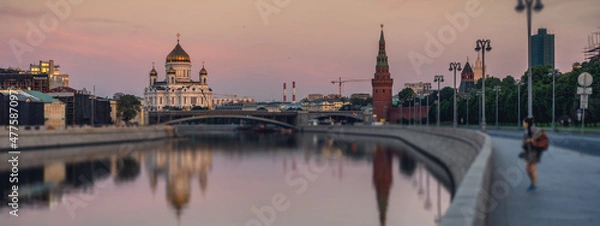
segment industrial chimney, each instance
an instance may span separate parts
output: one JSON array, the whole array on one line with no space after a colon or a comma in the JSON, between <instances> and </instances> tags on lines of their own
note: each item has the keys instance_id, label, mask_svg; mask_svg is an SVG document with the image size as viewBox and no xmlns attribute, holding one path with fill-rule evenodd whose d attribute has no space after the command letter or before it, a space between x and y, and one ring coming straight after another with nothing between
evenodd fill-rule
<instances>
[{"instance_id":1,"label":"industrial chimney","mask_svg":"<svg viewBox=\"0 0 600 226\"><path fill-rule=\"evenodd\" d=\"M287 93L286 88L286 83L283 83L283 102L286 102L287 101L286 97Z\"/></svg>"},{"instance_id":2,"label":"industrial chimney","mask_svg":"<svg viewBox=\"0 0 600 226\"><path fill-rule=\"evenodd\" d=\"M292 99L292 103L295 104L296 102L296 88L295 81L293 81L293 88L292 95L293 93Z\"/></svg>"}]
</instances>

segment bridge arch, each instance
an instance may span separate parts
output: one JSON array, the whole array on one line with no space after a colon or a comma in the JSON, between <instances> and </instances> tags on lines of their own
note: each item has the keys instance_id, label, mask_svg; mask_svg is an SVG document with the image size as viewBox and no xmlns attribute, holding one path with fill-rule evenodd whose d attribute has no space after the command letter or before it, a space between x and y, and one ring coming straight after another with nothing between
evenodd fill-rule
<instances>
[{"instance_id":1,"label":"bridge arch","mask_svg":"<svg viewBox=\"0 0 600 226\"><path fill-rule=\"evenodd\" d=\"M259 124L269 124L277 126L288 129L296 129L296 126L275 120L257 117L252 116L230 115L220 115L216 116L210 115L205 116L195 116L169 121L162 124L168 125L189 124L187 125L200 124L214 124L229 125L234 124L239 125L250 124L248 125Z\"/></svg>"}]
</instances>

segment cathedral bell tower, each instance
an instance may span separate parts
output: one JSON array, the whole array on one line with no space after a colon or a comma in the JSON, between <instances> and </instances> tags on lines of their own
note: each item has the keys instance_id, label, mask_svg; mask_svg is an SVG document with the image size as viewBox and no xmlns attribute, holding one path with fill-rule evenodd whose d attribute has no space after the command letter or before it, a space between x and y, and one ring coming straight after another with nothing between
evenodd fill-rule
<instances>
[{"instance_id":1,"label":"cathedral bell tower","mask_svg":"<svg viewBox=\"0 0 600 226\"><path fill-rule=\"evenodd\" d=\"M372 94L373 98L372 102L373 108L373 112L376 116L376 120L380 121L383 120L388 121L388 114L389 110L392 106L392 93L393 79L390 77L388 61L388 58L385 51L385 42L383 30L383 24L381 24L381 30L379 44L379 51L377 56L376 71L372 80Z\"/></svg>"},{"instance_id":2,"label":"cathedral bell tower","mask_svg":"<svg viewBox=\"0 0 600 226\"><path fill-rule=\"evenodd\" d=\"M199 73L199 79L200 79L199 81L201 85L207 85L207 80L208 76L206 75L208 75L207 71L204 67L204 60L202 63L202 68Z\"/></svg>"},{"instance_id":3,"label":"cathedral bell tower","mask_svg":"<svg viewBox=\"0 0 600 226\"><path fill-rule=\"evenodd\" d=\"M157 76L158 74L156 70L155 69L154 63L153 61L152 69L149 74L149 82L150 86L154 86L154 85L156 82Z\"/></svg>"}]
</instances>

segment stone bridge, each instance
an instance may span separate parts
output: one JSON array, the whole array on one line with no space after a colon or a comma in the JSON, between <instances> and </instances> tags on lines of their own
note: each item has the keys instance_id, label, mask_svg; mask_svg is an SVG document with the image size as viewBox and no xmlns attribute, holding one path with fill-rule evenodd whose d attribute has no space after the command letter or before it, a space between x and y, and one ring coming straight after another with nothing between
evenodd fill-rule
<instances>
[{"instance_id":1,"label":"stone bridge","mask_svg":"<svg viewBox=\"0 0 600 226\"><path fill-rule=\"evenodd\" d=\"M166 123L170 121L195 117L218 116L238 116L264 118L265 119L274 120L295 126L308 125L311 120L320 120L322 121L326 119L335 122L351 124L358 122L371 122L371 115L360 111L329 111L325 112L301 111L283 111L279 112L259 111L226 111L216 110L214 111L172 111L150 112L148 113L148 121L150 125Z\"/></svg>"}]
</instances>

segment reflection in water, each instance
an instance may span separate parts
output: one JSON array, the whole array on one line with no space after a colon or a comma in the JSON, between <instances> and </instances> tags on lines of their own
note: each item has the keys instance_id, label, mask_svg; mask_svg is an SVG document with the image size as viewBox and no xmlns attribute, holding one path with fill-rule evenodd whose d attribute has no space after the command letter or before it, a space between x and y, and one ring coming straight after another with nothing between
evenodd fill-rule
<instances>
[{"instance_id":1,"label":"reflection in water","mask_svg":"<svg viewBox=\"0 0 600 226\"><path fill-rule=\"evenodd\" d=\"M206 191L208 184L208 173L212 166L212 151L205 145L188 145L176 140L169 143L166 149L146 153L146 167L148 174L152 193L155 193L158 181L158 179L161 175L165 176L166 186L166 197L170 205L175 211L178 222L180 221L183 209L187 207L191 197L191 182L196 176L200 186L202 196L205 196ZM196 138L192 138L192 144L196 143Z\"/></svg>"},{"instance_id":2,"label":"reflection in water","mask_svg":"<svg viewBox=\"0 0 600 226\"><path fill-rule=\"evenodd\" d=\"M308 181L308 191L294 200L290 195L291 211L281 215L273 225L338 225L335 212L350 220L342 225L361 222L361 217L369 216L367 225L405 224L412 225L426 225L438 222L443 213L442 200L449 201L445 183L439 181L440 175L432 174L406 148L381 144L377 141L357 139L349 136L343 138L324 136L300 135L293 136L238 134L234 135L202 135L170 140L125 153L111 153L83 158L73 161L67 158L19 170L21 193L19 206L28 211L44 211L60 204L66 206L65 201L85 195L111 200L108 190L135 195L131 198L147 209L138 206L136 211L154 213L144 217L151 219L143 225L166 225L159 220L164 218L167 225L199 225L238 225L249 217L243 213L252 213L248 208L263 204L254 197L264 197L263 191L268 191L266 200L270 200L271 192L286 191L285 176L288 170L298 171L313 163L325 166L325 172L317 176L322 179ZM52 216L38 215L39 222L54 225L78 225L86 224L54 212ZM102 211L92 214L113 219L112 215L121 213L112 206L102 206ZM311 210L318 207L309 204L319 202L325 198L334 205L319 210L318 215L311 215ZM398 206L425 206L424 210L410 209L416 213L398 213ZM10 189L4 181L0 183L3 204ZM430 176L437 184L437 194L430 194ZM431 211L431 198L437 198L437 212ZM373 197L374 192L377 204L373 206L372 198L363 203L359 197ZM130 200L115 200L120 205L127 206ZM360 186L369 180L369 190L364 190ZM354 211L370 213L374 215L348 214ZM358 198L350 198L339 194L354 194ZM163 207L170 211L152 212ZM0 177L5 178L9 172L2 171ZM79 213L91 210L84 208L75 211ZM413 181L418 184L418 188L410 186ZM394 164L398 164L398 172L393 170ZM429 222L417 220L419 218L428 218ZM326 216L333 216L332 219L319 219ZM274 163L275 167L269 169L269 163ZM307 207L302 200L310 200ZM87 205L95 200L84 200ZM115 220L114 225L125 224ZM146 199L157 196L166 198ZM207 186L211 175L211 187ZM427 196L423 201L424 188ZM398 177L394 183L394 172ZM125 219L131 215L120 215ZM297 220L294 214L301 216ZM38 206L46 207L33 209Z\"/></svg>"},{"instance_id":3,"label":"reflection in water","mask_svg":"<svg viewBox=\"0 0 600 226\"><path fill-rule=\"evenodd\" d=\"M377 146L375 149L373 164L373 182L375 186L378 207L379 213L379 221L382 226L386 224L386 215L387 211L391 185L393 180L392 175L392 157L390 151L381 146Z\"/></svg>"}]
</instances>

